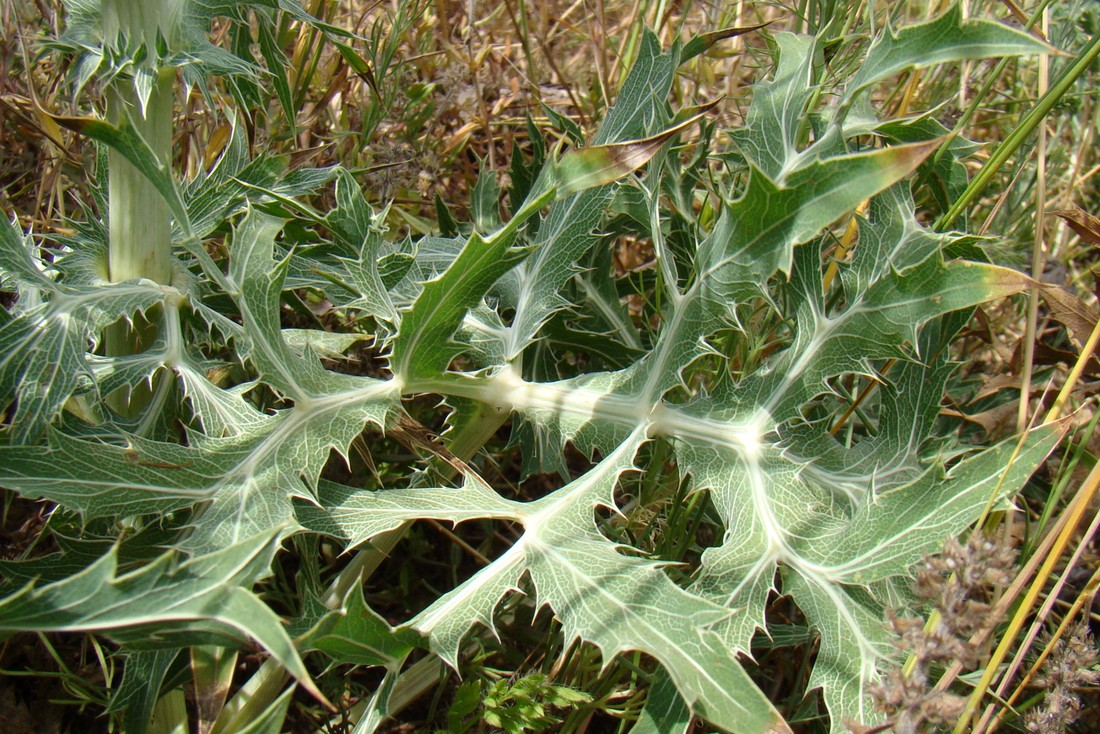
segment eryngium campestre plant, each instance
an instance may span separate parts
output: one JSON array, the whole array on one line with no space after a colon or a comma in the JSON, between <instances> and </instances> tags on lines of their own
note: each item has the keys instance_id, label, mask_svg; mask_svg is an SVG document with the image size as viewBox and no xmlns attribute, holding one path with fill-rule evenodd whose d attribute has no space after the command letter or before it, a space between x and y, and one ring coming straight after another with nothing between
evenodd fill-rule
<instances>
[{"instance_id":1,"label":"eryngium campestre plant","mask_svg":"<svg viewBox=\"0 0 1100 734\"><path fill-rule=\"evenodd\" d=\"M364 732L381 722L409 652L420 646L457 666L465 639L478 624L491 628L499 603L519 588L553 610L566 639L591 642L609 659L624 651L643 651L660 667L640 727L685 725L693 714L734 733L784 732L789 726L741 666L773 590L793 598L821 639L809 687L821 687L835 732L847 721L873 721L868 688L895 649L882 620L913 563L1021 485L1061 437L1058 425L966 455L936 428L939 401L952 370L948 348L971 306L1027 288L1027 277L959 254L981 255L973 237L927 230L917 219L906 178L923 163L950 201L967 177L953 145L925 164L946 131L929 115L877 120L870 91L905 69L962 59L1043 51L1044 45L1007 27L963 19L956 8L934 22L878 35L849 77L827 71L816 39L778 32L773 78L756 85L744 126L728 132L729 148L685 151L667 144L696 110L673 113L668 100L678 65L717 39L711 35L663 50L646 34L635 65L589 146L513 164L510 219L501 222L493 172L475 189L475 226L459 236L393 240L347 170L287 170L284 158L250 157L240 125L210 171L184 184L124 115L65 121L126 158L163 198L174 220L175 278L104 278L105 231L95 214L49 256L13 223L0 228L0 275L20 300L0 317L0 398L10 411L0 442L0 484L59 504L58 518L80 516L89 542L2 567L9 584L0 600L0 631L91 630L117 640L131 656L121 701L142 722L183 644L259 645L318 697L303 653L315 652L331 662L383 666L387 675L359 720ZM254 591L289 535L324 535L356 548L417 519L508 521L520 536L502 555L410 619L392 628L366 605L354 574L327 605L309 598L287 626ZM441 395L448 410L446 441L467 458L508 421L528 468L567 473L565 485L534 501L513 500L459 461L457 483L425 470L385 487L332 482L321 470L366 430L394 431L412 399ZM648 466L706 495L723 531L686 584L676 584L665 564L608 539L601 517L649 444L663 446L670 460ZM614 234L651 242L656 264L642 277L643 318L632 317L608 265ZM156 373L182 396L185 435L155 419L168 400L148 405L136 423L103 403L104 396L151 382ZM305 289L320 293L359 330L349 335L282 328L283 303ZM388 377L343 374L325 367L318 355L342 351L366 333L384 353ZM93 347L108 325L149 314L154 330L136 354L102 354ZM829 278L834 226L866 201L855 245ZM190 73L236 63L188 31L182 69ZM239 6L186 1L179 12L191 32L215 13L241 18ZM563 458L569 443L592 458L592 467L574 476ZM332 182L336 206L319 213L305 199ZM118 67L107 50L81 68L113 78ZM856 407L848 388L866 377L878 384ZM229 367L248 370L249 381L223 385Z\"/></svg>"}]
</instances>

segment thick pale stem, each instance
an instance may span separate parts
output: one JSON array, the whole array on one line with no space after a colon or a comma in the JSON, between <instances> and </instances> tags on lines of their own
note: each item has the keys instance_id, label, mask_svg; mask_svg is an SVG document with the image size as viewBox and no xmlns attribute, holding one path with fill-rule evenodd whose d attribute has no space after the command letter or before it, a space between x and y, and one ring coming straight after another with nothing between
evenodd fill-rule
<instances>
[{"instance_id":1,"label":"thick pale stem","mask_svg":"<svg viewBox=\"0 0 1100 734\"><path fill-rule=\"evenodd\" d=\"M165 201L144 175L113 148L108 154L109 176L109 277L116 282L136 278L145 278L166 284L171 282L171 214ZM162 72L152 91L143 115L132 89L125 81L108 92L108 115L114 125L124 125L130 122L162 162L171 160L172 153L173 71Z\"/></svg>"},{"instance_id":2,"label":"thick pale stem","mask_svg":"<svg viewBox=\"0 0 1100 734\"><path fill-rule=\"evenodd\" d=\"M170 43L174 38L175 31L179 24L184 5L183 0L101 0L101 21L104 44L114 44L120 35L125 36L133 48L143 43L150 49L154 49L158 34Z\"/></svg>"},{"instance_id":3,"label":"thick pale stem","mask_svg":"<svg viewBox=\"0 0 1100 734\"><path fill-rule=\"evenodd\" d=\"M109 153L109 209L110 233L109 276L115 282L135 278L146 278L162 283L170 283L172 275L169 208L149 181L118 152L112 149ZM132 80L120 77L108 88L108 117L114 125L132 124L162 164L172 159L173 90L175 69L154 66L150 71L156 79L146 104L142 105ZM131 51L143 44L146 49L146 56L155 66L159 40L171 44L184 4L179 0L102 0L102 39L105 45L124 43Z\"/></svg>"},{"instance_id":4,"label":"thick pale stem","mask_svg":"<svg viewBox=\"0 0 1100 734\"><path fill-rule=\"evenodd\" d=\"M102 36L105 45L124 44L131 51L144 44L147 58L155 65L147 71L156 77L144 106L132 80L119 76L107 89L108 119L117 126L132 125L161 163L170 163L172 155L174 69L156 66L157 50L162 41L171 42L182 8L181 0L102 0ZM109 227L108 276L114 282L144 278L167 284L172 280L171 217L167 204L145 176L114 149L108 151ZM127 355L143 351L155 337L156 326L140 318L139 323L119 322L106 330L105 347L109 355ZM113 408L124 415L135 416L148 401L150 391L146 388L130 392L122 390L108 398Z\"/></svg>"}]
</instances>

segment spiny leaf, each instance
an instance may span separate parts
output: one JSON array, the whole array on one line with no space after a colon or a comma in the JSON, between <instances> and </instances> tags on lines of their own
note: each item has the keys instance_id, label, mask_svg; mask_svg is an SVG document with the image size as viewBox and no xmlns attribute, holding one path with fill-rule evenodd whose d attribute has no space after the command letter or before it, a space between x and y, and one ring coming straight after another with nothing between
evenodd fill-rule
<instances>
[{"instance_id":1,"label":"spiny leaf","mask_svg":"<svg viewBox=\"0 0 1100 734\"><path fill-rule=\"evenodd\" d=\"M566 640L581 639L594 643L607 657L629 650L641 650L658 659L693 711L713 723L732 732L790 732L784 720L746 675L733 650L707 628L726 617L719 607L681 590L652 563L618 553L592 525L593 505L612 503L611 486L621 472L633 469L633 455L641 434L639 430L591 472L550 496L533 504L538 508L524 523L527 532L521 540L538 600L551 606L562 623Z\"/></svg>"},{"instance_id":2,"label":"spiny leaf","mask_svg":"<svg viewBox=\"0 0 1100 734\"><path fill-rule=\"evenodd\" d=\"M245 345L244 356L251 358L266 381L285 395L300 401L329 392L340 377L326 372L312 354L298 356L284 340L281 328L281 293L289 258L276 263L273 258L275 238L283 227L284 221L252 209L240 222L234 230L229 281L234 284L244 329Z\"/></svg>"},{"instance_id":3,"label":"spiny leaf","mask_svg":"<svg viewBox=\"0 0 1100 734\"><path fill-rule=\"evenodd\" d=\"M32 289L48 293L56 289L56 285L52 279L46 275L47 270L46 265L37 255L32 237L23 234L15 220L0 223L0 284L6 288L23 290Z\"/></svg>"},{"instance_id":4,"label":"spiny leaf","mask_svg":"<svg viewBox=\"0 0 1100 734\"><path fill-rule=\"evenodd\" d=\"M394 340L390 364L395 375L407 382L420 378L434 377L445 371L452 360L464 351L464 347L452 340L452 336L469 310L479 303L485 293L494 282L529 254L529 250L510 247L510 238L492 237L486 240L475 233L466 243L459 255L443 275L426 284L411 309L402 316L401 325Z\"/></svg>"},{"instance_id":5,"label":"spiny leaf","mask_svg":"<svg viewBox=\"0 0 1100 734\"><path fill-rule=\"evenodd\" d=\"M400 665L412 648L398 637L390 626L368 606L363 598L362 587L357 585L351 592L340 610L330 613L330 619L322 621L319 628L304 641L299 643L302 650L317 650L326 654L336 662L357 665L392 667Z\"/></svg>"},{"instance_id":6,"label":"spiny leaf","mask_svg":"<svg viewBox=\"0 0 1100 734\"><path fill-rule=\"evenodd\" d=\"M123 720L127 731L136 734L145 734L150 722L157 699L160 698L161 687L170 667L181 653L177 648L145 651L131 651L125 654L121 684L114 690L108 708L109 712L124 712Z\"/></svg>"},{"instance_id":7,"label":"spiny leaf","mask_svg":"<svg viewBox=\"0 0 1100 734\"><path fill-rule=\"evenodd\" d=\"M759 82L754 86L752 102L747 115L745 127L732 130L729 134L732 141L753 166L776 183L783 181L784 172L796 168L807 125L806 107L812 95L814 76L814 55L815 39L788 33L776 33L775 38L779 62L771 80Z\"/></svg>"},{"instance_id":8,"label":"spiny leaf","mask_svg":"<svg viewBox=\"0 0 1100 734\"><path fill-rule=\"evenodd\" d=\"M178 646L182 640L203 638L242 643L255 639L317 698L324 701L323 695L316 689L295 647L282 628L277 616L246 588L267 572L277 546L277 532L267 532L209 555L195 557L177 565L178 553L168 552L149 565L121 576L117 572L117 553L113 550L81 573L64 580L39 587L32 584L0 598L0 634L9 635L22 631L96 631L123 642L155 648Z\"/></svg>"},{"instance_id":9,"label":"spiny leaf","mask_svg":"<svg viewBox=\"0 0 1100 734\"><path fill-rule=\"evenodd\" d=\"M906 575L916 561L968 526L990 500L1014 493L1061 438L1064 425L1034 431L1006 474L1000 473L1016 446L1014 438L963 462L940 481L934 467L914 482L880 494L866 493L852 518L828 507L828 491L803 482L776 457L748 459L739 480L724 483L691 453L679 453L696 480L709 483L717 493L729 531L725 544L704 554L702 575L693 589L736 610L763 609L777 564L783 571L783 593L791 595L821 634L822 642L810 686L822 686L835 731L843 731L843 721L872 721L865 685L875 676L881 659L890 655L893 649L882 622L882 602L865 587L876 581ZM742 646L762 619L742 619L743 611L715 629L732 645ZM820 510L813 514L789 509L792 502L806 502L816 495Z\"/></svg>"},{"instance_id":10,"label":"spiny leaf","mask_svg":"<svg viewBox=\"0 0 1100 734\"><path fill-rule=\"evenodd\" d=\"M941 478L939 467L933 467L914 482L883 492L867 494L850 521L823 528L813 539L798 542L797 552L809 569L833 582L865 585L891 577L907 575L919 560L942 545L942 538L957 536L988 503L1001 500L1025 482L1037 466L1057 445L1068 427L1065 423L1040 427L1029 432L1024 442L1011 438L962 461Z\"/></svg>"},{"instance_id":11,"label":"spiny leaf","mask_svg":"<svg viewBox=\"0 0 1100 734\"><path fill-rule=\"evenodd\" d=\"M355 256L341 258L342 268L358 297L346 305L352 308L362 309L369 315L391 322L397 321L397 311L380 272L384 243L378 221L384 221L384 214L376 218L351 174L341 168L337 170L335 190L336 207L326 215L326 220L336 232L338 242L346 247Z\"/></svg>"},{"instance_id":12,"label":"spiny leaf","mask_svg":"<svg viewBox=\"0 0 1100 734\"><path fill-rule=\"evenodd\" d=\"M360 545L375 536L415 519L436 519L457 523L477 518L520 519L520 504L504 500L482 481L467 476L462 487L451 489L415 489L361 490L323 481L319 485L318 505L303 502L295 505L298 521L309 530L344 539L352 546Z\"/></svg>"},{"instance_id":13,"label":"spiny leaf","mask_svg":"<svg viewBox=\"0 0 1100 734\"><path fill-rule=\"evenodd\" d=\"M619 553L593 525L593 509L613 503L612 491L620 474L633 468L633 455L645 436L638 430L593 470L547 497L526 505L497 499L492 491L468 480L464 490L439 489L348 493L343 497L325 494L320 512L303 505L299 508L303 523L324 529L329 521L347 517L338 533L354 540L370 538L412 515L459 521L476 517L507 517L522 522L526 533L505 554L416 617L409 625L429 637L431 648L454 665L461 640L477 622L491 628L494 610L504 595L517 588L524 572L529 573L540 603L550 605L563 623L566 637L591 641L609 658L627 650L642 650L661 661L696 712L728 730L738 732L788 732L780 716L749 681L734 653L706 628L726 617L724 609L678 589L656 564ZM379 514L384 518L365 527L362 523Z\"/></svg>"},{"instance_id":14,"label":"spiny leaf","mask_svg":"<svg viewBox=\"0 0 1100 734\"><path fill-rule=\"evenodd\" d=\"M182 244L201 264L206 275L223 287L227 291L231 291L223 277L221 271L199 240L192 225L185 202L167 161L160 161L146 142L135 129L127 112L124 120L117 126L95 118L50 115L57 123L80 134L86 135L119 153L140 172L163 197L175 221L175 226L182 232Z\"/></svg>"},{"instance_id":15,"label":"spiny leaf","mask_svg":"<svg viewBox=\"0 0 1100 734\"><path fill-rule=\"evenodd\" d=\"M425 287L412 309L402 317L402 325L394 342L393 371L404 379L431 377L442 372L452 359L464 351L462 345L452 342L447 346L462 317L477 304L490 285L531 253L529 249L509 248L520 226L556 195L565 195L565 199L551 210L550 219L567 203L584 205L586 212L580 220L571 220L577 213L571 211L568 227L574 228L598 215L609 195L600 188L647 162L668 138L696 121L715 103L711 103L679 124L647 138L581 148L567 153L545 178L535 182L527 201L508 224L486 239L475 233L467 242L447 273ZM554 245L551 253L549 241L535 250L536 270L553 261L556 274L569 276L577 270L572 258L579 257L591 242L585 230L584 237L572 240L577 248ZM528 317L533 295L527 288L520 287L514 323L505 332L510 335L516 335L516 323ZM633 130L630 120L612 112L597 138L610 136L603 131L615 126L625 132ZM548 273L532 280L540 291L553 281ZM541 305L540 320L557 309L547 301ZM429 358L417 344L439 344ZM546 292L545 298L561 303L559 294ZM523 281L531 281L531 269L520 274ZM541 231L553 231L555 225L546 224ZM414 365L412 353L421 351ZM597 192L577 193L595 187ZM634 89L629 79L625 90Z\"/></svg>"},{"instance_id":16,"label":"spiny leaf","mask_svg":"<svg viewBox=\"0 0 1100 734\"><path fill-rule=\"evenodd\" d=\"M921 24L912 25L896 31L890 28L876 38L854 78L847 86L845 94L846 103L875 83L885 80L905 70L960 60L1011 56L1049 52L1053 50L1050 46L1022 31L1006 25L979 19L963 19L960 4L956 1L940 18Z\"/></svg>"},{"instance_id":17,"label":"spiny leaf","mask_svg":"<svg viewBox=\"0 0 1100 734\"><path fill-rule=\"evenodd\" d=\"M529 345L538 339L540 329L550 316L569 305L560 295L565 284L578 270L577 262L598 240L593 231L598 225L613 194L609 187L597 187L564 198L554 203L539 229L536 250L520 271L520 287L515 316L504 337L506 358L511 362ZM680 61L678 48L662 55L655 37L647 31L643 36L637 60L620 89L617 102L609 111L592 142L594 147L651 136L659 133L667 117L667 100L675 70Z\"/></svg>"},{"instance_id":18,"label":"spiny leaf","mask_svg":"<svg viewBox=\"0 0 1100 734\"><path fill-rule=\"evenodd\" d=\"M292 521L291 496L308 496L332 450L343 452L368 423L383 427L396 399L393 383L326 372L312 354L298 355L284 340L279 317L282 271L272 263L273 240L283 222L254 211L243 219L236 232L230 277L236 285L249 354L269 383L295 400L294 407L265 417L248 408L234 391L223 394L184 362L179 369L197 408L211 429L211 435L192 434L190 447L127 436L127 448L55 434L49 446L0 445L0 455L11 458L0 465L0 480L29 495L50 498L89 515L165 513L211 501L193 522L195 529L184 545L194 552L209 551ZM217 419L222 413L248 419L231 433ZM91 291L104 296L131 284L118 284ZM9 323L27 325L26 319Z\"/></svg>"},{"instance_id":19,"label":"spiny leaf","mask_svg":"<svg viewBox=\"0 0 1100 734\"><path fill-rule=\"evenodd\" d=\"M785 176L783 184L779 186L760 171L753 171L746 193L728 205L715 229L703 244L699 255L707 289L717 298L730 297L741 300L755 292L775 271L789 273L793 246L808 241L836 219L838 213L852 209L860 202L884 190L914 170L939 144L934 142L898 146L881 150L838 156L816 161Z\"/></svg>"},{"instance_id":20,"label":"spiny leaf","mask_svg":"<svg viewBox=\"0 0 1100 734\"><path fill-rule=\"evenodd\" d=\"M783 591L797 597L799 606L809 621L821 634L817 657L807 687L821 689L830 715L830 731L837 734L848 731L847 722L871 722L879 720L867 692L868 681L875 680L879 666L897 656L894 640L884 622L884 609L880 602L860 589L832 584L820 577L795 573L783 573Z\"/></svg>"},{"instance_id":21,"label":"spiny leaf","mask_svg":"<svg viewBox=\"0 0 1100 734\"><path fill-rule=\"evenodd\" d=\"M498 195L488 175L477 191L481 234L389 244L347 171L284 171L284 161L246 161L246 140L236 133L208 175L183 188L129 126L81 120L70 124L123 152L168 199L187 247L223 293L194 277L183 295L160 289L164 333L145 354L123 361L88 356L88 341L118 303L91 306L61 353L86 381L48 388L40 429L59 412L63 395L135 383L160 367L177 373L197 419L182 445L59 420L45 443L0 442L0 483L30 497L50 498L90 520L160 515L173 552L118 575L119 552L89 542L65 555L65 574L79 557L96 556L89 568L52 584L38 581L0 603L0 628L25 629L32 618L58 619L58 628L105 629L124 641L149 643L146 619L184 608L183 630L238 642L264 625L264 643L302 670L271 612L246 590L267 570L278 537L300 529L360 544L417 518L506 520L524 532L501 556L396 630L372 614L356 589L338 612L325 612L314 598L302 641L348 662L383 665L387 673L358 729L369 729L385 718L411 630L454 666L473 626L493 628L496 609L512 591L525 590L554 611L567 641L585 640L610 659L637 650L660 664L648 723L683 726L689 713L734 733L781 732L790 729L740 665L775 591L790 596L822 636L810 684L821 687L837 733L849 719L871 722L865 690L892 646L880 618L913 560L1017 488L1059 437L1054 428L1034 432L1001 482L1011 443L954 462L965 449L937 432L939 402L951 369L947 349L962 320L947 313L1032 286L1024 275L987 265L944 259L944 249L967 241L923 229L902 182L937 143L934 125L880 126L862 90L903 68L1028 44L952 12L936 22L883 37L834 114L817 109L836 87L819 69L817 40L779 34L780 69L756 91L744 131L734 132L733 181L695 212L707 149L687 165L659 151L673 133L668 98L677 64L709 39L660 53L654 35L643 35L639 59L590 147L573 150L524 184L527 194L507 223L496 220ZM322 467L370 425L388 426L403 397L443 394L459 437L514 417L537 429L544 462L568 472L567 443L591 456L593 468L535 502L503 498L470 470L459 487L356 489L321 480ZM602 522L641 445L670 450L678 476L707 497L724 530L685 589L657 562L607 539ZM0 336L20 346L74 299L105 292L86 253L44 275L26 241L10 227L0 241L4 282L21 282L29 296L0 318ZM333 289L332 303L362 309L384 325L375 337L390 348L391 381L326 371L317 353L342 348L354 337L282 330L282 302L297 288ZM591 249L621 233L653 241L656 277L640 274L641 290L655 293L643 339L623 311L606 260ZM192 346L184 337L191 315L226 334L256 381L224 390L212 376L208 335ZM825 287L832 226L869 198L850 260L836 262L840 286ZM560 380L553 339L577 350L613 335L632 349L593 349L617 369L591 361L580 375ZM0 363L6 400L33 403L40 357L27 368L23 356ZM243 212L230 238L227 276L198 239ZM337 209L324 215L298 199L335 177ZM614 180L649 161L644 179L618 200ZM90 601L79 610L42 608L54 599ZM224 574L217 560L256 552ZM281 237L285 222L253 207L300 217ZM288 248L311 235L309 227L335 238ZM572 314L591 305L601 314L582 322ZM660 207L671 198L677 210L671 223ZM278 728L282 704L263 725ZM861 118L845 131L845 110ZM872 134L879 149L860 148Z\"/></svg>"},{"instance_id":22,"label":"spiny leaf","mask_svg":"<svg viewBox=\"0 0 1100 734\"><path fill-rule=\"evenodd\" d=\"M41 437L47 425L57 417L66 401L77 392L82 377L90 375L91 369L88 359L88 345L97 340L100 330L121 318L133 318L159 304L166 298L169 290L149 281L129 281L115 284L96 283L87 287L55 288L46 301L23 312L19 318L0 323L0 402L9 403L14 399L17 403L12 420L12 432L16 440L29 442Z\"/></svg>"},{"instance_id":23,"label":"spiny leaf","mask_svg":"<svg viewBox=\"0 0 1100 734\"><path fill-rule=\"evenodd\" d=\"M182 196L174 181L168 161L160 161L137 131L128 116L117 126L98 118L50 115L52 119L60 125L79 134L87 136L118 152L145 176L164 198L173 214L177 219L177 224L187 235L191 234L190 222Z\"/></svg>"}]
</instances>

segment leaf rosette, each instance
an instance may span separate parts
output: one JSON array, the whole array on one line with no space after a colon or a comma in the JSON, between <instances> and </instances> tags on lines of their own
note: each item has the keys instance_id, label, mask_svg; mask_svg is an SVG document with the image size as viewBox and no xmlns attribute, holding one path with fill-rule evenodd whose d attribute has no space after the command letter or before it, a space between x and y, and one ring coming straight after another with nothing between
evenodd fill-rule
<instances>
[{"instance_id":1,"label":"leaf rosette","mask_svg":"<svg viewBox=\"0 0 1100 734\"><path fill-rule=\"evenodd\" d=\"M171 622L196 635L257 638L306 686L309 674L270 614L246 615L261 602L250 589L267 572L279 540L294 534L330 535L355 548L421 519L507 521L522 532L503 554L402 625L390 629L354 589L311 618L299 643L341 662L381 665L388 671L363 721L380 720L412 640L458 666L465 639L478 624L493 630L502 600L520 589L554 612L567 639L592 643L608 662L624 651L643 651L661 667L637 730L675 731L696 714L720 729L749 734L790 729L743 667L772 594L790 595L821 639L809 686L821 687L834 732L850 721L873 721L866 690L892 649L882 615L914 562L1016 492L1060 439L1062 426L1047 426L984 450L968 451L937 431L939 403L951 373L950 347L968 308L1030 287L1027 277L986 263L949 259L944 252L972 238L919 225L906 181L941 144L934 125L869 120L867 90L902 70L933 63L1044 50L1034 39L1002 26L961 19L955 10L933 23L887 32L871 45L857 78L819 110L826 75L816 39L777 33L778 65L771 80L757 85L744 127L736 130L705 214L692 205L708 156L696 155L691 179L671 142L698 120L699 109L674 115L667 102L679 64L707 46L697 41L662 52L651 33L591 145L553 153L538 173L514 164L513 216L500 223L495 183L479 183L474 217L483 231L391 243L349 171L284 172L278 162L248 162L236 128L212 170L183 188L124 124L69 122L123 153L165 197L190 260L179 288L137 279L115 283L78 276L89 255L78 248L46 261L13 224L0 228L0 274L21 298L0 322L0 397L15 408L0 445L0 482L28 497L46 498L88 519L160 517L173 532L172 554L120 575L113 551L80 576L13 589L0 602L0 631L16 633L37 613L55 629L98 629L128 641L155 624ZM365 429L399 432L407 399L441 395L450 409L444 442L466 460L510 418L528 468L564 469L567 444L592 457L591 467L540 499L522 502L503 496L463 461L425 441L462 479L449 487L430 466L385 489L363 489L328 480L323 471L333 452L344 455ZM610 539L601 516L620 512L618 492L654 445L668 451L658 471L706 496L721 533L681 584L668 563ZM371 328L391 377L336 373L320 360L355 340L282 328L283 305L312 288ZM98 403L107 391L153 381L156 372L173 376L155 383L187 405L186 430L170 442L148 422L127 422ZM653 265L642 280L652 316L640 328L609 268L609 242L621 230L652 243ZM107 324L157 309L158 335L138 354L105 357L88 349ZM251 380L227 387L216 380L213 331L227 338ZM88 600L71 613L78 590L89 598L145 600L141 618L129 620ZM234 220L226 271L201 242L227 217ZM336 208L322 216L297 199L334 180ZM843 261L831 259L836 227L851 222L859 236ZM285 234L290 219L300 231L331 233L332 239L294 248ZM579 373L566 357L593 354L591 369ZM856 402L854 384L875 384L871 400ZM183 4L209 14L229 10L214 3ZM157 605L177 592L191 596L170 608ZM230 613L209 614L207 604L231 604Z\"/></svg>"}]
</instances>

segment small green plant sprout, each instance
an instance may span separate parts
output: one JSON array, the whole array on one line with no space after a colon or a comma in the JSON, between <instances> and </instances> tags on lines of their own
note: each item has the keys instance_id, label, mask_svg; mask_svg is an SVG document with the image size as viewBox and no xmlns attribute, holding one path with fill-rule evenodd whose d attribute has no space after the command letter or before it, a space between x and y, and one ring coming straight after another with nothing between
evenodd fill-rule
<instances>
[{"instance_id":1,"label":"small green plant sprout","mask_svg":"<svg viewBox=\"0 0 1100 734\"><path fill-rule=\"evenodd\" d=\"M462 734L481 724L513 734L547 731L562 719L555 711L561 709L571 709L592 700L590 695L565 686L551 684L543 674L529 674L513 680L500 679L493 682L486 688L482 680L468 681L459 686L448 714L448 734Z\"/></svg>"}]
</instances>

